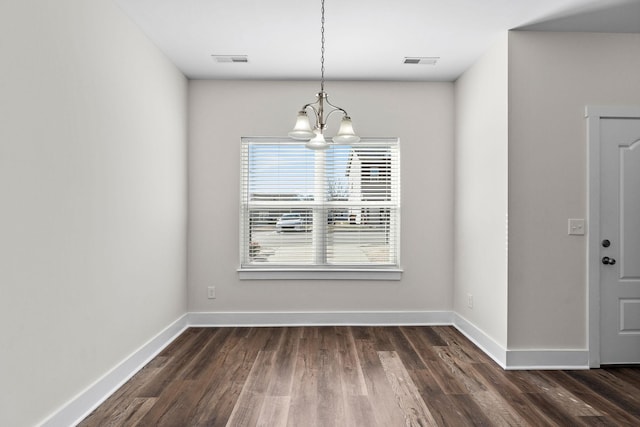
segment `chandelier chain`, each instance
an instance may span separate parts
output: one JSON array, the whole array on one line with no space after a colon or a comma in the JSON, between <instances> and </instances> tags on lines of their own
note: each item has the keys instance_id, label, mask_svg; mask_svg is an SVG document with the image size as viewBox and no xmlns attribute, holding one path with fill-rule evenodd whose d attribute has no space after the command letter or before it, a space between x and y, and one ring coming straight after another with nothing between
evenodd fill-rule
<instances>
[{"instance_id":1,"label":"chandelier chain","mask_svg":"<svg viewBox=\"0 0 640 427\"><path fill-rule=\"evenodd\" d=\"M325 11L324 0L322 0L321 5L321 92L324 92L324 74L325 68L324 64L325 58L324 59L325 51Z\"/></svg>"}]
</instances>

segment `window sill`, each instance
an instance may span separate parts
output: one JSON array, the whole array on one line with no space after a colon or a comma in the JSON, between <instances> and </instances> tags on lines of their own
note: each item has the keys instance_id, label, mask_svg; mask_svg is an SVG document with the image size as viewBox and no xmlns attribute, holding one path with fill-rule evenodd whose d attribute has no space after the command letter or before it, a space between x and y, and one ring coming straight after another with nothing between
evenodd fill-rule
<instances>
[{"instance_id":1,"label":"window sill","mask_svg":"<svg viewBox=\"0 0 640 427\"><path fill-rule=\"evenodd\" d=\"M403 270L398 268L378 269L274 269L250 268L239 268L238 272L240 280L351 280L382 281L397 281L401 280Z\"/></svg>"}]
</instances>

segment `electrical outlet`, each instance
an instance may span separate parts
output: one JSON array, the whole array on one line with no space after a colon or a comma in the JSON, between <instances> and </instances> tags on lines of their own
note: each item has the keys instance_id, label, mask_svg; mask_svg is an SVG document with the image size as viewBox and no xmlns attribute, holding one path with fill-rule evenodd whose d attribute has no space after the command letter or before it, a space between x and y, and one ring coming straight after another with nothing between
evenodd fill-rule
<instances>
[{"instance_id":1,"label":"electrical outlet","mask_svg":"<svg viewBox=\"0 0 640 427\"><path fill-rule=\"evenodd\" d=\"M215 291L215 287L213 286L209 286L207 290L208 299L214 299L216 298Z\"/></svg>"},{"instance_id":2,"label":"electrical outlet","mask_svg":"<svg viewBox=\"0 0 640 427\"><path fill-rule=\"evenodd\" d=\"M467 304L468 308L473 308L473 295L471 294L467 294Z\"/></svg>"}]
</instances>

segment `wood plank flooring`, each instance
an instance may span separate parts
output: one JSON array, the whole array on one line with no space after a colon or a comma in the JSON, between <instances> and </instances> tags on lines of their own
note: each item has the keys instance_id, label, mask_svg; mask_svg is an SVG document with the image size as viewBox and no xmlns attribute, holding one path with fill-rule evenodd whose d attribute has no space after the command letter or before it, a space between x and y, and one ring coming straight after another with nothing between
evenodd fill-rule
<instances>
[{"instance_id":1,"label":"wood plank flooring","mask_svg":"<svg viewBox=\"0 0 640 427\"><path fill-rule=\"evenodd\" d=\"M326 327L256 328L190 328L82 422L79 426L222 426L307 427L484 426L640 426L640 368L614 368L585 371L504 371L451 326L433 327Z\"/></svg>"}]
</instances>

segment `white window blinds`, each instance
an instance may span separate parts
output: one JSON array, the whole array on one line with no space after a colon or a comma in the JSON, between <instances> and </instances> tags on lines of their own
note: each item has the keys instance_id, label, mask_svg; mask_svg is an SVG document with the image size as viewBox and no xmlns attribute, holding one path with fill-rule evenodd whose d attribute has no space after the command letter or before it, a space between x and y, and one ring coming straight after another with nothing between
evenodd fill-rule
<instances>
[{"instance_id":1,"label":"white window blinds","mask_svg":"<svg viewBox=\"0 0 640 427\"><path fill-rule=\"evenodd\" d=\"M307 149L303 143L285 138L242 138L241 197L241 268L317 268L399 267L400 174L399 143L397 139L365 138L353 145L332 145L328 150L316 151Z\"/></svg>"}]
</instances>

